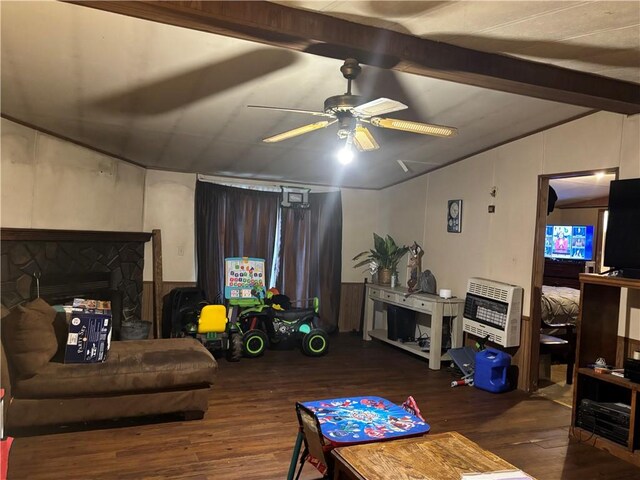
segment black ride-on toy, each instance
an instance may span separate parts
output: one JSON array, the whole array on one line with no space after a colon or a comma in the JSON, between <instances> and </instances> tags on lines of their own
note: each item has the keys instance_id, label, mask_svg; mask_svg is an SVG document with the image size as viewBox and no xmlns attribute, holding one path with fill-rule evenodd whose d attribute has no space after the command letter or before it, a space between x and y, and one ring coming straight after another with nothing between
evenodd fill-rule
<instances>
[{"instance_id":1,"label":"black ride-on toy","mask_svg":"<svg viewBox=\"0 0 640 480\"><path fill-rule=\"evenodd\" d=\"M312 306L308 308L292 308L290 300L284 295L267 292L265 300L259 305L246 309L239 314L238 321L244 333L243 338L244 352L247 357L256 357L263 354L267 346L274 348L286 348L296 345L301 345L303 353L309 356L321 356L327 353L329 344L328 334L318 326L319 322L318 313L319 304L317 298L312 299Z\"/></svg>"}]
</instances>

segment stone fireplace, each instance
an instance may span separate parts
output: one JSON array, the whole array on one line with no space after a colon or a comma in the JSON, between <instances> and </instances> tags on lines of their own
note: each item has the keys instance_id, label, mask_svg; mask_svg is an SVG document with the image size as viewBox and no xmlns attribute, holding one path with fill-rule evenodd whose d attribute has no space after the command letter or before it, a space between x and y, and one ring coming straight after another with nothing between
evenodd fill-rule
<instances>
[{"instance_id":1,"label":"stone fireplace","mask_svg":"<svg viewBox=\"0 0 640 480\"><path fill-rule=\"evenodd\" d=\"M48 281L64 282L64 279L90 278L92 274L103 273L101 277L108 288L121 291L123 320L141 319L144 255L144 244L151 239L151 233L24 229L4 228L1 231L1 275L2 287L1 298L3 309L10 308L33 298L36 293L36 278L39 278L40 288L46 290Z\"/></svg>"}]
</instances>

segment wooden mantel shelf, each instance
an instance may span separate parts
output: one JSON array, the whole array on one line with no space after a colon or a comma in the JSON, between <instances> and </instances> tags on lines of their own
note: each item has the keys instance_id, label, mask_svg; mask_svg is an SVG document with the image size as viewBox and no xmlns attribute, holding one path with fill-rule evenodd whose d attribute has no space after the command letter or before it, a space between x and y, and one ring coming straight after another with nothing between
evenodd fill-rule
<instances>
[{"instance_id":1,"label":"wooden mantel shelf","mask_svg":"<svg viewBox=\"0 0 640 480\"><path fill-rule=\"evenodd\" d=\"M0 231L0 237L2 241L55 241L88 242L146 242L151 239L152 233L140 232L102 231L72 230L38 229L16 228L2 228Z\"/></svg>"}]
</instances>

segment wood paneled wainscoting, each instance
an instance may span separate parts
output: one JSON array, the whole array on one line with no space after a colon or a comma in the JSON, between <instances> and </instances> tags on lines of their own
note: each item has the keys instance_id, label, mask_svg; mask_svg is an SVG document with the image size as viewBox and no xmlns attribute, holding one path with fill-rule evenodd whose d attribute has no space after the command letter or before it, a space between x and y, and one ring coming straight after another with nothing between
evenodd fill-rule
<instances>
[{"instance_id":1,"label":"wood paneled wainscoting","mask_svg":"<svg viewBox=\"0 0 640 480\"><path fill-rule=\"evenodd\" d=\"M365 282L342 282L341 287L340 310L338 327L340 332L361 332L365 290ZM526 391L527 365L524 361L523 349L529 342L530 329L524 327L531 321L529 317L523 316L522 320L523 324L521 331L521 346L505 350L512 355L512 364L518 369L518 388ZM143 284L142 319L149 319L153 318L153 282L146 280ZM196 282L163 281L162 298L175 288L188 287L196 287ZM476 339L466 335L465 345L474 346ZM636 344L633 349L640 349Z\"/></svg>"},{"instance_id":2,"label":"wood paneled wainscoting","mask_svg":"<svg viewBox=\"0 0 640 480\"><path fill-rule=\"evenodd\" d=\"M360 331L362 318L364 295L364 283L346 282L341 285L340 311L339 322L339 331L343 332ZM142 319L153 319L153 282L149 281L143 282L142 305ZM175 288L190 287L196 287L196 282L163 281L162 296L163 297Z\"/></svg>"},{"instance_id":3,"label":"wood paneled wainscoting","mask_svg":"<svg viewBox=\"0 0 640 480\"><path fill-rule=\"evenodd\" d=\"M357 283L353 282L342 282L341 287L340 305L338 327L340 332L344 332L361 331L362 325L365 289L365 284L362 282Z\"/></svg>"}]
</instances>

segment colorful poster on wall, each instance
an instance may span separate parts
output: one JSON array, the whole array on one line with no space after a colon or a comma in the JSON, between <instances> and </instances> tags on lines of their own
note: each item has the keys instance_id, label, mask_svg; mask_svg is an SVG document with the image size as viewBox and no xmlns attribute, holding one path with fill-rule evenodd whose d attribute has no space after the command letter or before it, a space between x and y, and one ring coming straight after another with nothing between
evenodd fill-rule
<instances>
[{"instance_id":1,"label":"colorful poster on wall","mask_svg":"<svg viewBox=\"0 0 640 480\"><path fill-rule=\"evenodd\" d=\"M258 298L259 292L263 291L265 286L265 259L246 257L231 257L225 259L225 298L228 300L251 299Z\"/></svg>"}]
</instances>

